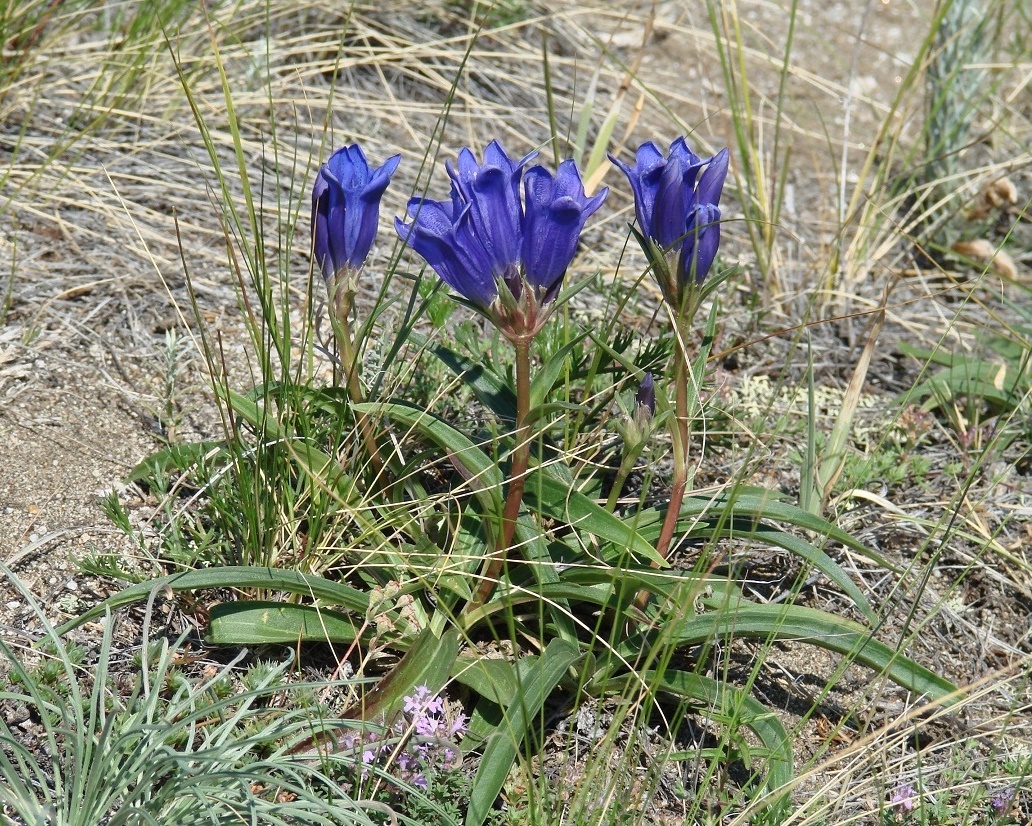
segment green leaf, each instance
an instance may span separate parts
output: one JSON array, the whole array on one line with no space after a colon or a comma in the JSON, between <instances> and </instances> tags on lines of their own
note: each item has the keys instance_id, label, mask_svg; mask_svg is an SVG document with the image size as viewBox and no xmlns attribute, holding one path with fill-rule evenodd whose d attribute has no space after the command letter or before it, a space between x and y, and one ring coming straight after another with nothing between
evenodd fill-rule
<instances>
[{"instance_id":1,"label":"green leaf","mask_svg":"<svg viewBox=\"0 0 1032 826\"><path fill-rule=\"evenodd\" d=\"M559 683L566 671L579 657L578 648L567 641L553 639L539 657L529 657L520 661L516 669L519 688L515 698L504 710L503 720L497 729L486 738L486 744L473 783L465 826L481 826L487 818L513 764L526 733L551 693Z\"/></svg>"},{"instance_id":2,"label":"green leaf","mask_svg":"<svg viewBox=\"0 0 1032 826\"><path fill-rule=\"evenodd\" d=\"M173 473L185 471L192 466L199 465L221 456L226 455L228 451L226 443L217 441L203 441L194 443L173 445L150 455L134 467L127 478L129 482L145 482L149 484L158 476L167 476Z\"/></svg>"},{"instance_id":3,"label":"green leaf","mask_svg":"<svg viewBox=\"0 0 1032 826\"><path fill-rule=\"evenodd\" d=\"M804 560L819 570L849 598L872 624L877 623L877 616L863 592L840 566L819 548L794 535L775 527L745 519L734 518L723 522L697 522L688 533L689 537L715 538L719 536L740 539L749 539L758 543L779 547Z\"/></svg>"},{"instance_id":4,"label":"green leaf","mask_svg":"<svg viewBox=\"0 0 1032 826\"><path fill-rule=\"evenodd\" d=\"M543 404L532 408L528 415L526 420L529 425L540 420L550 418L557 414L568 415L571 413L579 413L583 411L583 406L574 403L560 402L551 402L553 403Z\"/></svg>"},{"instance_id":5,"label":"green leaf","mask_svg":"<svg viewBox=\"0 0 1032 826\"><path fill-rule=\"evenodd\" d=\"M735 517L747 517L754 520L769 519L793 525L848 547L892 572L898 573L902 570L899 565L867 547L848 533L825 519L810 513L795 505L781 500L780 496L759 488L747 488L741 491L723 495L712 501L717 504L732 506ZM701 512L703 503L697 502L692 505Z\"/></svg>"},{"instance_id":6,"label":"green leaf","mask_svg":"<svg viewBox=\"0 0 1032 826\"><path fill-rule=\"evenodd\" d=\"M678 531L687 531L700 519L715 520L722 516L752 520L758 524L764 518L793 525L843 545L894 573L901 573L901 566L869 548L845 531L817 515L812 514L795 505L782 501L782 494L755 487L743 487L708 498L703 496L688 496L682 505L678 523ZM651 508L642 511L638 516L637 531L646 539L658 536L664 512L660 509Z\"/></svg>"},{"instance_id":7,"label":"green leaf","mask_svg":"<svg viewBox=\"0 0 1032 826\"><path fill-rule=\"evenodd\" d=\"M655 550L654 546L632 527L565 483L555 479L546 469L540 468L529 473L524 493L524 500L530 508L534 509L573 528L576 532L584 532L605 540L609 545L603 548L603 557L609 561L616 561L624 557L627 551L640 555L651 562L662 567L668 567L668 563Z\"/></svg>"},{"instance_id":8,"label":"green leaf","mask_svg":"<svg viewBox=\"0 0 1032 826\"><path fill-rule=\"evenodd\" d=\"M953 684L872 637L872 632L859 624L820 610L794 605L758 605L746 604L733 611L710 612L683 618L679 621L667 623L661 631L664 641L677 646L702 644L715 638L745 638L803 642L843 654L851 660L871 668L912 692L947 706L957 703L960 697L952 696L957 690ZM641 649L644 640L637 635L622 647L628 656Z\"/></svg>"},{"instance_id":9,"label":"green leaf","mask_svg":"<svg viewBox=\"0 0 1032 826\"><path fill-rule=\"evenodd\" d=\"M516 414L516 397L508 382L485 366L474 362L440 343L429 343L425 336L412 332L411 337L417 345L423 346L449 369L470 389L481 403L501 419L515 422Z\"/></svg>"},{"instance_id":10,"label":"green leaf","mask_svg":"<svg viewBox=\"0 0 1032 826\"><path fill-rule=\"evenodd\" d=\"M947 369L938 371L929 379L914 387L900 397L903 402L926 397L925 408L932 409L957 396L963 395L978 397L998 408L1010 409L1016 406L1029 389L1028 363L1023 363L1019 349L1017 359L1009 359L1004 356L996 359L984 358L958 353L952 353L941 349L931 350L900 344L899 349L905 353L926 362L940 365Z\"/></svg>"},{"instance_id":11,"label":"green leaf","mask_svg":"<svg viewBox=\"0 0 1032 826\"><path fill-rule=\"evenodd\" d=\"M415 687L425 685L434 693L439 692L446 683L458 653L460 642L459 632L452 628L437 637L429 627L417 639L395 667L380 681L374 689L366 694L361 703L345 716L369 719L382 715L384 719L389 719L401 709L405 696L410 694Z\"/></svg>"},{"instance_id":12,"label":"green leaf","mask_svg":"<svg viewBox=\"0 0 1032 826\"><path fill-rule=\"evenodd\" d=\"M519 689L518 677L514 664L506 659L482 657L459 657L455 662L452 673L453 678L458 682L468 687L481 696L504 708L512 704Z\"/></svg>"},{"instance_id":13,"label":"green leaf","mask_svg":"<svg viewBox=\"0 0 1032 826\"><path fill-rule=\"evenodd\" d=\"M401 402L367 403L353 405L356 411L374 416L384 416L406 427L411 428L446 452L452 461L461 465L472 490L486 513L500 520L503 508L501 494L503 483L501 472L495 463L466 436L443 420L420 408Z\"/></svg>"},{"instance_id":14,"label":"green leaf","mask_svg":"<svg viewBox=\"0 0 1032 826\"><path fill-rule=\"evenodd\" d=\"M556 568L556 561L552 556L539 527L528 513L521 513L518 519L514 538L521 551L539 588L547 584L557 584L561 581ZM579 637L568 604L560 597L546 602L546 609L550 616L558 637L576 643Z\"/></svg>"},{"instance_id":15,"label":"green leaf","mask_svg":"<svg viewBox=\"0 0 1032 826\"><path fill-rule=\"evenodd\" d=\"M266 591L281 591L303 595L351 610L364 616L369 608L369 595L347 585L316 576L307 575L294 571L274 568L241 566L226 566L184 572L133 585L104 600L86 612L64 624L57 630L63 635L69 631L119 608L147 600L163 591L182 592L209 589L258 589Z\"/></svg>"},{"instance_id":16,"label":"green leaf","mask_svg":"<svg viewBox=\"0 0 1032 826\"><path fill-rule=\"evenodd\" d=\"M548 361L541 365L532 380L530 390L530 406L532 410L541 406L544 402L566 364L571 353L587 336L586 332L576 337L551 356Z\"/></svg>"},{"instance_id":17,"label":"green leaf","mask_svg":"<svg viewBox=\"0 0 1032 826\"><path fill-rule=\"evenodd\" d=\"M681 602L687 594L702 594L708 590L712 592L714 599L724 606L732 607L742 601L741 588L733 581L697 571L671 568L664 571L648 569L613 568L598 566L573 566L562 572L561 579L566 585L601 585L606 584L619 589L621 593L635 596L642 591L648 591L659 596L661 602L676 598Z\"/></svg>"},{"instance_id":18,"label":"green leaf","mask_svg":"<svg viewBox=\"0 0 1032 826\"><path fill-rule=\"evenodd\" d=\"M221 645L291 644L301 642L353 642L359 632L359 628L351 617L332 610L311 605L251 600L223 603L210 608L210 623L205 637L210 644Z\"/></svg>"}]
</instances>

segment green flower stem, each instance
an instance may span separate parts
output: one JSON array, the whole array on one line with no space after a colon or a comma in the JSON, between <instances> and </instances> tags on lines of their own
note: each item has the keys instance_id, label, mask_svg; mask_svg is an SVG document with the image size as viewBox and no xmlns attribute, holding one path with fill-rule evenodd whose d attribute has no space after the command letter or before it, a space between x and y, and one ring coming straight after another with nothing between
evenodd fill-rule
<instances>
[{"instance_id":1,"label":"green flower stem","mask_svg":"<svg viewBox=\"0 0 1032 826\"><path fill-rule=\"evenodd\" d=\"M627 479L632 471L648 440L643 440L639 446L628 446L625 450L606 504L607 511L614 513Z\"/></svg>"},{"instance_id":2,"label":"green flower stem","mask_svg":"<svg viewBox=\"0 0 1032 826\"><path fill-rule=\"evenodd\" d=\"M530 409L530 349L532 335L514 339L516 379L516 431L510 471L510 480L504 505L502 530L495 552L489 559L479 586L470 607L474 608L484 605L490 597L498 581L512 544L522 501L530 455L531 429L527 419Z\"/></svg>"},{"instance_id":3,"label":"green flower stem","mask_svg":"<svg viewBox=\"0 0 1032 826\"><path fill-rule=\"evenodd\" d=\"M352 286L354 275L346 269L339 274L335 283L330 285L331 297L331 323L336 341L347 393L352 404L360 404L365 401L364 392L361 382L360 367L350 327L349 317L354 294ZM364 413L357 416L357 424L374 470L378 476L384 467L368 416Z\"/></svg>"},{"instance_id":4,"label":"green flower stem","mask_svg":"<svg viewBox=\"0 0 1032 826\"><path fill-rule=\"evenodd\" d=\"M678 357L674 364L675 409L671 424L673 462L672 493L656 549L660 556L667 557L676 527L688 480L688 451L690 428L688 381L690 368L690 361L687 350L688 333L693 312L687 312L676 320Z\"/></svg>"}]
</instances>

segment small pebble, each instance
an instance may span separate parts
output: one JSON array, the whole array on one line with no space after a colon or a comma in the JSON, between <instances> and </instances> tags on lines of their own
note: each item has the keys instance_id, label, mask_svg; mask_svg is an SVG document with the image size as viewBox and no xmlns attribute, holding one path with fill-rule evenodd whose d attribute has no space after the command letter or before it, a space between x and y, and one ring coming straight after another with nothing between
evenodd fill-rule
<instances>
[{"instance_id":1,"label":"small pebble","mask_svg":"<svg viewBox=\"0 0 1032 826\"><path fill-rule=\"evenodd\" d=\"M76 591L78 588L78 584L73 580L68 580L64 586L66 590L72 591Z\"/></svg>"}]
</instances>

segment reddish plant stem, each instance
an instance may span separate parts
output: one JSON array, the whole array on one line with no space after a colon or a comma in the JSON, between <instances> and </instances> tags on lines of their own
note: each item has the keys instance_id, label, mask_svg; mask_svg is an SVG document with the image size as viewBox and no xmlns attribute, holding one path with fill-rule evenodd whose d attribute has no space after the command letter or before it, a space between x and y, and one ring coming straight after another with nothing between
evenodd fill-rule
<instances>
[{"instance_id":1,"label":"reddish plant stem","mask_svg":"<svg viewBox=\"0 0 1032 826\"><path fill-rule=\"evenodd\" d=\"M658 554L665 559L668 555L676 527L687 484L688 472L689 426L688 393L688 380L690 368L687 348L688 324L685 318L680 318L677 324L677 347L679 356L675 363L674 379L675 389L675 413L671 426L673 461L673 484L670 500L656 548Z\"/></svg>"},{"instance_id":2,"label":"reddish plant stem","mask_svg":"<svg viewBox=\"0 0 1032 826\"><path fill-rule=\"evenodd\" d=\"M510 471L510 479L503 511L503 524L495 551L489 558L478 588L470 607L474 608L486 604L498 582L508 554L512 547L529 465L531 430L527 419L530 409L530 351L531 337L522 337L514 340L516 377L516 431Z\"/></svg>"}]
</instances>

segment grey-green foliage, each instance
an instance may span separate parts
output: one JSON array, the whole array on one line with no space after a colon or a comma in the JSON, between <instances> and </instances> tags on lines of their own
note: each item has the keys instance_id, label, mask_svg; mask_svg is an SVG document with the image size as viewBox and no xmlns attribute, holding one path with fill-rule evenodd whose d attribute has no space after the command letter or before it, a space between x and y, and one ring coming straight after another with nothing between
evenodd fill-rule
<instances>
[{"instance_id":1,"label":"grey-green foliage","mask_svg":"<svg viewBox=\"0 0 1032 826\"><path fill-rule=\"evenodd\" d=\"M927 128L925 132L928 164L928 180L938 180L955 174L959 168L959 153L968 141L971 128L979 108L988 98L989 63L990 47L997 34L998 20L984 0L940 0L941 16L935 39L935 45L927 70Z\"/></svg>"},{"instance_id":2,"label":"grey-green foliage","mask_svg":"<svg viewBox=\"0 0 1032 826\"><path fill-rule=\"evenodd\" d=\"M116 668L112 640L113 621L108 617L96 661L84 669L77 665L68 641L60 639L28 592L5 567L1 569L32 607L43 630L43 645L19 655L8 641L0 641L3 667L12 678L0 693L0 704L38 724L23 730L0 717L0 805L8 823L66 826L253 823L274 824L361 824L383 821L383 811L373 812L351 799L311 761L288 756L287 745L312 727L302 711L282 713L265 702L273 691L284 691L282 677L288 663L253 674L248 689L231 697L223 689L233 664L206 678L186 677L173 668L185 640L148 645L148 660L140 670ZM60 671L64 687L60 692L39 677L40 669L32 662L40 655L49 658L49 670Z\"/></svg>"}]
</instances>

